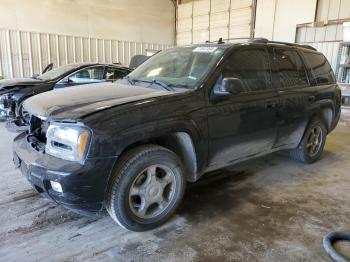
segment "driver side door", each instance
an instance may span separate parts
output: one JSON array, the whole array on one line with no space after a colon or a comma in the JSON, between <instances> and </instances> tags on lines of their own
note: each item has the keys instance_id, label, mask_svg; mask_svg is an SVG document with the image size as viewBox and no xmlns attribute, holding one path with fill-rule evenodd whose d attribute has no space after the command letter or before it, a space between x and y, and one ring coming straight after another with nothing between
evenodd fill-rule
<instances>
[{"instance_id":1,"label":"driver side door","mask_svg":"<svg viewBox=\"0 0 350 262\"><path fill-rule=\"evenodd\" d=\"M222 72L213 89L208 109L209 151L209 169L217 169L254 156L268 152L272 149L277 134L276 119L276 108L278 100L278 96L273 84L271 69L270 54L266 47L256 46L243 46L234 51L223 66ZM238 93L215 97L215 90L222 90L223 78L236 78L240 80L242 84Z\"/></svg>"}]
</instances>

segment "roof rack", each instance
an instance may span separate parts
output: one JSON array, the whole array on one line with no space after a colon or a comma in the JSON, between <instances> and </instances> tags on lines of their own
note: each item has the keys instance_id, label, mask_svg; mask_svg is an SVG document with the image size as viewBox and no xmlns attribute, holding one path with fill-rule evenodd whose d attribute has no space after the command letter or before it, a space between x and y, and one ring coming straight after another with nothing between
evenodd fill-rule
<instances>
[{"instance_id":1,"label":"roof rack","mask_svg":"<svg viewBox=\"0 0 350 262\"><path fill-rule=\"evenodd\" d=\"M292 43L277 41L267 41L267 43L281 44L284 45L290 46L301 47L315 51L317 51L317 49L309 45L302 44Z\"/></svg>"},{"instance_id":2,"label":"roof rack","mask_svg":"<svg viewBox=\"0 0 350 262\"><path fill-rule=\"evenodd\" d=\"M229 38L223 39L222 37L220 38L219 39L219 40L212 41L208 40L204 43L212 43L223 44L226 42L224 41L237 40L249 40L252 38Z\"/></svg>"},{"instance_id":3,"label":"roof rack","mask_svg":"<svg viewBox=\"0 0 350 262\"><path fill-rule=\"evenodd\" d=\"M265 38L229 38L225 39L221 38L217 41L206 41L206 43L215 43L222 44L226 43L223 41L240 40L248 40L248 42L255 43L265 43L265 44L269 43L280 44L290 46L300 47L312 50L317 51L317 49L309 45L299 44L295 43L291 43L278 41L271 41Z\"/></svg>"}]
</instances>

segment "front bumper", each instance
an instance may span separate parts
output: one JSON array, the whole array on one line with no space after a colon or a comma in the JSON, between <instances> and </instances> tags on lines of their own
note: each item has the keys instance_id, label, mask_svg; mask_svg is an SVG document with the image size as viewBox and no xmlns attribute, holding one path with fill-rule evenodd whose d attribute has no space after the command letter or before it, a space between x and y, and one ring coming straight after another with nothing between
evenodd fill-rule
<instances>
[{"instance_id":1,"label":"front bumper","mask_svg":"<svg viewBox=\"0 0 350 262\"><path fill-rule=\"evenodd\" d=\"M29 130L29 125L25 124L21 119L17 118L18 119L7 118L6 129L10 132L15 133L24 132L28 130Z\"/></svg>"},{"instance_id":2,"label":"front bumper","mask_svg":"<svg viewBox=\"0 0 350 262\"><path fill-rule=\"evenodd\" d=\"M83 165L82 164L57 158L44 153L40 153L30 146L26 139L26 134L22 133L14 139L13 150L14 148L14 163L16 167L20 169L30 183L41 195L67 207L74 210L83 212L92 213L100 212L103 208L106 187L116 159L116 157L104 158L99 159L95 158L87 159ZM56 192L51 188L50 181L55 181L60 183L63 189L63 193Z\"/></svg>"}]
</instances>

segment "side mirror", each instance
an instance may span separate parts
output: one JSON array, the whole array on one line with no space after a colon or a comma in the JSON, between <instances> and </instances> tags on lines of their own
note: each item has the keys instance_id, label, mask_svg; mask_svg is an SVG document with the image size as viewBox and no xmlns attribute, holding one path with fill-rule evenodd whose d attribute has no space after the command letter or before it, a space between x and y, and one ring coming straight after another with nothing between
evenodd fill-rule
<instances>
[{"instance_id":1,"label":"side mirror","mask_svg":"<svg viewBox=\"0 0 350 262\"><path fill-rule=\"evenodd\" d=\"M231 77L225 77L219 82L214 90L214 94L218 96L224 96L233 95L241 93L244 89L243 87L243 83L240 79Z\"/></svg>"},{"instance_id":2,"label":"side mirror","mask_svg":"<svg viewBox=\"0 0 350 262\"><path fill-rule=\"evenodd\" d=\"M52 70L53 68L53 63L51 63L47 65L42 72L43 75L45 73Z\"/></svg>"}]
</instances>

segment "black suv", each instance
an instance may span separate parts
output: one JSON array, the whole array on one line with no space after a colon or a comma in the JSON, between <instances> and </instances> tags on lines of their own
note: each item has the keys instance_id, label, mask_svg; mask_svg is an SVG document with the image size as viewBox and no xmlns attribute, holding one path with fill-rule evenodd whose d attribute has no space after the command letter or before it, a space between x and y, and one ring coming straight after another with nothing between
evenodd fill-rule
<instances>
[{"instance_id":1,"label":"black suv","mask_svg":"<svg viewBox=\"0 0 350 262\"><path fill-rule=\"evenodd\" d=\"M127 229L138 231L148 230L165 222L177 208L184 193L186 182L195 182L206 172L219 169L249 159L281 150L289 150L293 157L305 163L311 163L319 159L324 147L326 137L336 126L340 115L341 93L336 83L331 67L324 56L310 47L262 40L253 40L238 44L206 44L174 48L156 54L122 80L117 81L114 86L92 86L68 88L44 93L28 99L24 106L31 115L30 130L17 136L14 141L14 162L38 192L69 208L82 211L99 212L105 207L113 219Z\"/></svg>"}]
</instances>

